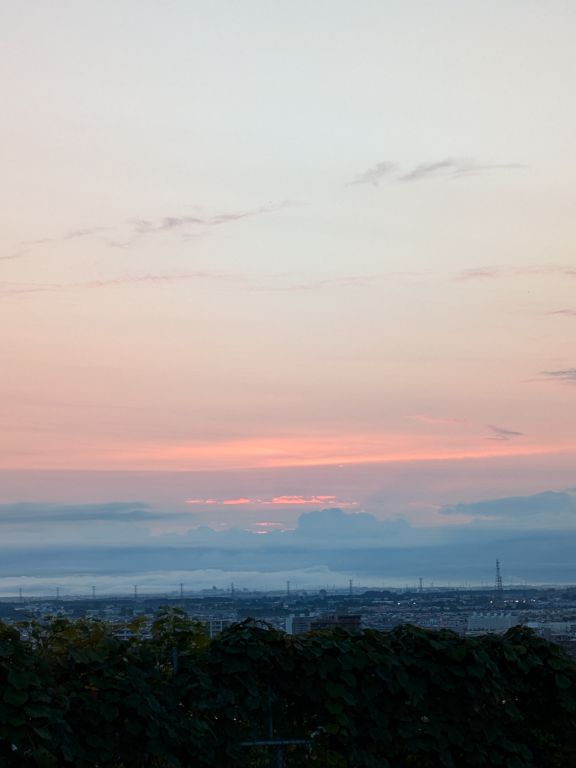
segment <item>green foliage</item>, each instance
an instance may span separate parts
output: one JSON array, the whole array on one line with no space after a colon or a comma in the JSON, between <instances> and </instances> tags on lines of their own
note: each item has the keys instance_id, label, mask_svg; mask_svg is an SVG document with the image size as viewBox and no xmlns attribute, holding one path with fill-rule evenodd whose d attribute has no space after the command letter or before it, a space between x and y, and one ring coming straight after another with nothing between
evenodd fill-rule
<instances>
[{"instance_id":1,"label":"green foliage","mask_svg":"<svg viewBox=\"0 0 576 768\"><path fill-rule=\"evenodd\" d=\"M203 629L179 610L163 609L146 636L142 623L132 625L133 636L126 641L115 636L113 626L99 621L57 619L12 627L0 624L0 766L135 768L142 766L263 768L271 763L267 748L243 745L267 737L272 726L276 737L308 740L309 746L288 746L285 757L287 768L314 766L325 768L493 768L555 768L576 764L576 667L561 649L518 627L503 636L464 638L449 632L433 632L406 625L386 634L368 630L353 636L342 631L326 631L295 637L249 622L233 626L210 644Z\"/></svg>"}]
</instances>

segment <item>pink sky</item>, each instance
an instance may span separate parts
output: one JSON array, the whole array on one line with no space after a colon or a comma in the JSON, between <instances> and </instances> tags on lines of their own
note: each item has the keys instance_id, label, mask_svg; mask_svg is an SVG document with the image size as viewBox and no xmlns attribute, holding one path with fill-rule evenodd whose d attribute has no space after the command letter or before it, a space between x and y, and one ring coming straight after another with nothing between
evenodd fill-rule
<instances>
[{"instance_id":1,"label":"pink sky","mask_svg":"<svg viewBox=\"0 0 576 768\"><path fill-rule=\"evenodd\" d=\"M0 238L0 472L0 502L139 499L178 508L191 499L217 500L191 510L204 521L291 524L298 511L318 507L321 499L385 517L404 513L420 524L438 522L437 507L458 500L573 487L576 458L576 235L573 206L576 54L571 36L576 10L559 0L551 0L544 15L535 4L491 1L472 7L441 0L427 7L370 0L353 7L343 0L317 4L249 2L245 4L144 1L139 8L109 0L88 7L55 0L49 6L6 4L0 13L4 39L3 226Z\"/></svg>"}]
</instances>

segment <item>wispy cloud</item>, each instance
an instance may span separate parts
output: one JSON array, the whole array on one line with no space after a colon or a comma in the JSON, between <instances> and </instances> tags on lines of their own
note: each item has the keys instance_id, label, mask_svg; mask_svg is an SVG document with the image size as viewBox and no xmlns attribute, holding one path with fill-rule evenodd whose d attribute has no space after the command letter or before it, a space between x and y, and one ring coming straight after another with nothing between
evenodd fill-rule
<instances>
[{"instance_id":1,"label":"wispy cloud","mask_svg":"<svg viewBox=\"0 0 576 768\"><path fill-rule=\"evenodd\" d=\"M394 163L386 161L378 163L372 168L358 175L350 184L353 185L367 185L377 186L384 178L389 177L396 171L397 167Z\"/></svg>"},{"instance_id":2,"label":"wispy cloud","mask_svg":"<svg viewBox=\"0 0 576 768\"><path fill-rule=\"evenodd\" d=\"M189 227L215 227L249 218L252 218L277 211L287 206L287 201L244 211L220 213L213 215L203 215L199 214L179 216L167 216L157 220L137 220L134 224L134 234L142 235L171 232Z\"/></svg>"},{"instance_id":3,"label":"wispy cloud","mask_svg":"<svg viewBox=\"0 0 576 768\"><path fill-rule=\"evenodd\" d=\"M178 273L133 275L123 276L115 278L89 281L77 283L62 287L81 288L91 288L98 289L131 284L152 283L169 283L187 281L225 281L238 282L244 279L240 275L211 271L194 271L196 272Z\"/></svg>"},{"instance_id":4,"label":"wispy cloud","mask_svg":"<svg viewBox=\"0 0 576 768\"><path fill-rule=\"evenodd\" d=\"M523 436L524 433L508 429L494 425L487 425L487 427L493 434L484 439L498 441L509 441L513 439L518 437Z\"/></svg>"},{"instance_id":5,"label":"wispy cloud","mask_svg":"<svg viewBox=\"0 0 576 768\"><path fill-rule=\"evenodd\" d=\"M413 420L434 426L467 425L471 424L468 420L459 418L442 417L424 414L418 414L410 417ZM486 425L486 428L490 430L492 434L484 438L487 440L497 441L501 442L508 441L518 437L523 436L522 432L517 431L494 425Z\"/></svg>"},{"instance_id":6,"label":"wispy cloud","mask_svg":"<svg viewBox=\"0 0 576 768\"><path fill-rule=\"evenodd\" d=\"M47 237L30 240L21 241L18 245L18 249L12 253L0 256L0 260L14 260L28 256L34 249L47 245L75 240L77 239L90 237L108 231L113 228L104 226L92 226L73 229L58 237Z\"/></svg>"},{"instance_id":7,"label":"wispy cloud","mask_svg":"<svg viewBox=\"0 0 576 768\"><path fill-rule=\"evenodd\" d=\"M0 261L8 261L15 260L19 259L23 257L27 254L27 251L21 249L8 254L0 255Z\"/></svg>"},{"instance_id":8,"label":"wispy cloud","mask_svg":"<svg viewBox=\"0 0 576 768\"><path fill-rule=\"evenodd\" d=\"M0 298L5 298L9 297L35 293L42 293L61 289L63 287L58 284L39 284L35 285L31 284L20 284L2 283L0 286Z\"/></svg>"},{"instance_id":9,"label":"wispy cloud","mask_svg":"<svg viewBox=\"0 0 576 768\"><path fill-rule=\"evenodd\" d=\"M38 293L46 293L70 290L104 289L133 284L152 284L173 283L189 281L204 281L227 282L245 286L248 290L262 292L301 292L340 289L344 290L357 288L362 289L386 279L405 276L412 277L411 273L398 273L366 275L345 275L320 277L316 274L311 277L289 274L261 274L257 276L240 273L221 272L208 270L190 272L125 275L94 280L65 283L22 283L0 282L0 298Z\"/></svg>"},{"instance_id":10,"label":"wispy cloud","mask_svg":"<svg viewBox=\"0 0 576 768\"><path fill-rule=\"evenodd\" d=\"M418 163L411 168L403 170L393 162L387 161L378 162L375 166L360 174L349 184L354 185L369 185L376 186L385 179L398 182L417 182L437 179L450 180L496 172L523 169L527 166L516 163L486 163L471 159L445 158L435 161Z\"/></svg>"},{"instance_id":11,"label":"wispy cloud","mask_svg":"<svg viewBox=\"0 0 576 768\"><path fill-rule=\"evenodd\" d=\"M540 376L545 380L572 385L576 385L576 368L565 369L550 371L541 371Z\"/></svg>"},{"instance_id":12,"label":"wispy cloud","mask_svg":"<svg viewBox=\"0 0 576 768\"><path fill-rule=\"evenodd\" d=\"M480 267L467 269L457 273L453 278L458 281L464 281L502 279L518 277L542 277L549 276L576 277L576 268L572 266L558 264L554 265L546 264L540 265L530 265L519 267L506 267L502 266ZM559 310L562 314L571 312L571 310Z\"/></svg>"},{"instance_id":13,"label":"wispy cloud","mask_svg":"<svg viewBox=\"0 0 576 768\"><path fill-rule=\"evenodd\" d=\"M14 252L0 256L0 260L13 260L31 255L35 250L44 246L107 234L104 244L110 247L127 247L144 236L166 233L177 233L190 237L189 229L203 230L275 212L292 204L288 201L281 202L243 211L222 212L213 214L170 215L155 219L138 219L125 223L112 226L88 226L72 229L60 236L21 241Z\"/></svg>"},{"instance_id":14,"label":"wispy cloud","mask_svg":"<svg viewBox=\"0 0 576 768\"><path fill-rule=\"evenodd\" d=\"M0 298L37 293L48 293L68 290L91 289L102 289L133 284L152 284L173 283L189 281L203 281L226 282L245 285L249 290L265 292L301 292L328 289L364 288L379 280L390 276L382 275L354 275L296 280L293 275L262 275L257 278L240 273L229 273L206 270L190 272L157 274L129 275L103 279L70 283L49 283L37 284L0 282Z\"/></svg>"},{"instance_id":15,"label":"wispy cloud","mask_svg":"<svg viewBox=\"0 0 576 768\"><path fill-rule=\"evenodd\" d=\"M487 268L476 268L463 271L456 276L456 279L464 281L467 280L490 280L501 276L498 270Z\"/></svg>"},{"instance_id":16,"label":"wispy cloud","mask_svg":"<svg viewBox=\"0 0 576 768\"><path fill-rule=\"evenodd\" d=\"M85 227L77 229L72 230L63 236L62 240L72 240L91 236L105 232L109 231L110 227L102 226L94 226L90 227Z\"/></svg>"},{"instance_id":17,"label":"wispy cloud","mask_svg":"<svg viewBox=\"0 0 576 768\"><path fill-rule=\"evenodd\" d=\"M402 175L399 180L405 182L418 181L434 177L436 178L443 175L453 175L455 166L453 161L449 160L442 160L429 163L423 163L416 166L410 171Z\"/></svg>"},{"instance_id":18,"label":"wispy cloud","mask_svg":"<svg viewBox=\"0 0 576 768\"><path fill-rule=\"evenodd\" d=\"M23 284L0 284L0 298L33 293L47 293L67 290L88 289L102 289L133 284L156 284L192 281L241 282L245 281L244 277L238 274L224 273L212 271L194 271L196 272L178 273L131 275L121 276L112 278L71 283Z\"/></svg>"},{"instance_id":19,"label":"wispy cloud","mask_svg":"<svg viewBox=\"0 0 576 768\"><path fill-rule=\"evenodd\" d=\"M576 317L576 309L559 309L561 310L556 310L545 313L549 315Z\"/></svg>"},{"instance_id":20,"label":"wispy cloud","mask_svg":"<svg viewBox=\"0 0 576 768\"><path fill-rule=\"evenodd\" d=\"M515 170L523 169L525 166L518 164L495 164L483 163L472 160L463 160L448 158L439 161L428 163L423 163L416 166L409 172L400 177L400 181L407 182L413 182L436 178L455 179L470 176L480 175L486 173L498 171Z\"/></svg>"}]
</instances>

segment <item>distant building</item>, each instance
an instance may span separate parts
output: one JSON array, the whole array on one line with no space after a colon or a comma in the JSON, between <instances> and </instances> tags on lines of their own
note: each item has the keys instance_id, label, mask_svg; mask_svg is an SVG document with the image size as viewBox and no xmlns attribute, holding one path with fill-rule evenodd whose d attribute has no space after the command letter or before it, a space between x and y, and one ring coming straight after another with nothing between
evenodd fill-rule
<instances>
[{"instance_id":1,"label":"distant building","mask_svg":"<svg viewBox=\"0 0 576 768\"><path fill-rule=\"evenodd\" d=\"M356 632L360 631L362 618L361 614L324 614L312 619L310 630L315 631L330 629L335 627L339 627L350 632Z\"/></svg>"},{"instance_id":2,"label":"distant building","mask_svg":"<svg viewBox=\"0 0 576 768\"><path fill-rule=\"evenodd\" d=\"M286 633L296 635L304 634L311 631L317 631L339 627L351 632L358 632L361 628L362 615L358 614L347 614L334 613L311 616L289 616L286 621Z\"/></svg>"},{"instance_id":3,"label":"distant building","mask_svg":"<svg viewBox=\"0 0 576 768\"><path fill-rule=\"evenodd\" d=\"M286 620L286 632L291 635L297 635L304 634L310 631L311 627L312 617L306 616L301 616L289 615Z\"/></svg>"},{"instance_id":4,"label":"distant building","mask_svg":"<svg viewBox=\"0 0 576 768\"><path fill-rule=\"evenodd\" d=\"M467 634L480 634L493 633L497 634L504 633L512 627L523 623L510 614L498 613L475 613L469 616L467 624Z\"/></svg>"},{"instance_id":5,"label":"distant building","mask_svg":"<svg viewBox=\"0 0 576 768\"><path fill-rule=\"evenodd\" d=\"M536 634L545 639L559 645L571 655L576 657L576 625L573 621L555 622L554 621L548 622L528 622L527 627L534 630Z\"/></svg>"}]
</instances>

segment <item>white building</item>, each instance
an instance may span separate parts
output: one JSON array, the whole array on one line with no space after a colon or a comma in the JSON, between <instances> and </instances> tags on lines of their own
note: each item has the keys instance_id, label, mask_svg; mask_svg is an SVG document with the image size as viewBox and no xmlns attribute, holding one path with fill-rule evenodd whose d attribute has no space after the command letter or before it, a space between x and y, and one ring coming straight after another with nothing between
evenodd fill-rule
<instances>
[{"instance_id":1,"label":"white building","mask_svg":"<svg viewBox=\"0 0 576 768\"><path fill-rule=\"evenodd\" d=\"M522 623L514 618L511 614L497 613L475 613L468 616L467 629L467 634L478 634L495 633L500 634L505 632L511 628Z\"/></svg>"}]
</instances>

